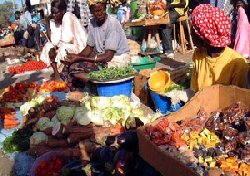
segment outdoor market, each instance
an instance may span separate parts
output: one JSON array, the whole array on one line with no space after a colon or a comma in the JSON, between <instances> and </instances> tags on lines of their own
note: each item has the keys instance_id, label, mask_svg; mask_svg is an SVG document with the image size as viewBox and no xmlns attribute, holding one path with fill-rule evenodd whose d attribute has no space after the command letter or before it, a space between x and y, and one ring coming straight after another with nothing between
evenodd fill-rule
<instances>
[{"instance_id":1,"label":"outdoor market","mask_svg":"<svg viewBox=\"0 0 250 176\"><path fill-rule=\"evenodd\" d=\"M190 0L134 0L130 1L112 0L28 0L18 3L7 1L0 5L0 11L4 12L4 18L0 17L1 27L0 36L0 176L153 176L250 176L250 22L250 2L246 0Z\"/></svg>"}]
</instances>

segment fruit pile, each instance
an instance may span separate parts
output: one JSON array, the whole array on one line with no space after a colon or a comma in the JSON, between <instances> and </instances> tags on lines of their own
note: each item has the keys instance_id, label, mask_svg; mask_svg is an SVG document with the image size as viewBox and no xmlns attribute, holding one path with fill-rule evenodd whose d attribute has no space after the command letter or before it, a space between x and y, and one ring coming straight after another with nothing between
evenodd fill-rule
<instances>
[{"instance_id":1,"label":"fruit pile","mask_svg":"<svg viewBox=\"0 0 250 176\"><path fill-rule=\"evenodd\" d=\"M17 74L22 73L28 71L36 71L41 70L47 68L47 65L42 61L28 61L25 63L17 66L11 67L8 68L8 72L11 73Z\"/></svg>"}]
</instances>

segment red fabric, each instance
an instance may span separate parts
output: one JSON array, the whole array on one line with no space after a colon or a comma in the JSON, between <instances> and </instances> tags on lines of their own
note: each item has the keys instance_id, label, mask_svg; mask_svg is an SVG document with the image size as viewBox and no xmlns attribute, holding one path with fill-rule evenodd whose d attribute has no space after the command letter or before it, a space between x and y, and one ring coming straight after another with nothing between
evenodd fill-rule
<instances>
[{"instance_id":1,"label":"red fabric","mask_svg":"<svg viewBox=\"0 0 250 176\"><path fill-rule=\"evenodd\" d=\"M191 19L192 26L196 34L200 37L205 40L205 39L208 40L210 45L216 47L225 47L231 43L230 34L230 20L227 16L224 11L219 8L211 6L212 5L206 4L201 4L195 8L192 14Z\"/></svg>"}]
</instances>

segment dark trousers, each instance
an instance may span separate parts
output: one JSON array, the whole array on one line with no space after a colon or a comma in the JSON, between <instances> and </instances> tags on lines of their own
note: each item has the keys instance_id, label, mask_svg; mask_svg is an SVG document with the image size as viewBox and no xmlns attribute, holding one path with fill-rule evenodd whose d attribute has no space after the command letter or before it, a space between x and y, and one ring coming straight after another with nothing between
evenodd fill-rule
<instances>
[{"instance_id":1,"label":"dark trousers","mask_svg":"<svg viewBox=\"0 0 250 176\"><path fill-rule=\"evenodd\" d=\"M160 26L161 30L162 42L163 52L166 53L173 53L174 51L173 52L172 41L172 37L173 25L176 23L177 19L181 16L173 9L169 11L170 24L166 25L162 25Z\"/></svg>"},{"instance_id":2,"label":"dark trousers","mask_svg":"<svg viewBox=\"0 0 250 176\"><path fill-rule=\"evenodd\" d=\"M20 44L21 41L23 37L24 31L25 30L21 30L19 31L15 31L14 33L15 43L16 45Z\"/></svg>"}]
</instances>

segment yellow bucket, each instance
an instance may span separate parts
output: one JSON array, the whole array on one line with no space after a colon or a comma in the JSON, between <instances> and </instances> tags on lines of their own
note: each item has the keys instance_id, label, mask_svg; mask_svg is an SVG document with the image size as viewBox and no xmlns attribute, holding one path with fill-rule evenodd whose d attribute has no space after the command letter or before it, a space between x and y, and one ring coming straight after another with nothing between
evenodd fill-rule
<instances>
[{"instance_id":1,"label":"yellow bucket","mask_svg":"<svg viewBox=\"0 0 250 176\"><path fill-rule=\"evenodd\" d=\"M162 70L156 72L151 75L148 81L148 85L150 89L151 90L158 93L164 93L166 88L168 88L171 84L172 80L171 82L170 74L168 72L164 71L160 71Z\"/></svg>"}]
</instances>

